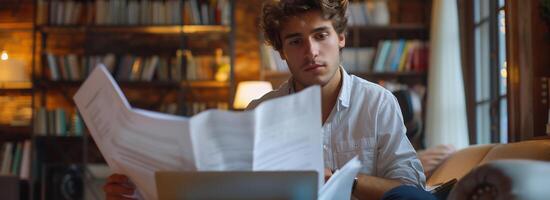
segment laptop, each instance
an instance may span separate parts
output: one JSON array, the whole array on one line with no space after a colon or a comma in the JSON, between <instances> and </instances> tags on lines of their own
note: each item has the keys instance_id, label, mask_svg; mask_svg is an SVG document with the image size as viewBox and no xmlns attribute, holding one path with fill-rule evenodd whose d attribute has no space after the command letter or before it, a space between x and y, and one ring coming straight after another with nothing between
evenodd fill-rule
<instances>
[{"instance_id":1,"label":"laptop","mask_svg":"<svg viewBox=\"0 0 550 200\"><path fill-rule=\"evenodd\" d=\"M317 199L318 181L317 171L263 171L259 172L243 171L192 172L179 172L161 171L155 173L157 189L159 200L192 199L222 199L226 200L233 199L240 199L245 200L249 199L268 200L281 199L288 200L301 199Z\"/></svg>"}]
</instances>

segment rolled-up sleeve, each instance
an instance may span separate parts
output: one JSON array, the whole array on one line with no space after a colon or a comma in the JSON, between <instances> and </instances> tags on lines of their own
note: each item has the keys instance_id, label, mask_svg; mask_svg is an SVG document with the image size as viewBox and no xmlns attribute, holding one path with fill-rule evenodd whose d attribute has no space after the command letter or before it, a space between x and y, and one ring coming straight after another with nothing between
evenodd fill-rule
<instances>
[{"instance_id":1,"label":"rolled-up sleeve","mask_svg":"<svg viewBox=\"0 0 550 200\"><path fill-rule=\"evenodd\" d=\"M385 95L385 100L382 102L377 114L376 124L378 137L377 138L377 158L376 171L378 176L384 178L398 180L403 184L416 186L424 189L426 180L421 163L418 158L415 150L406 136L406 129L403 123L402 115L397 101L393 95L390 93Z\"/></svg>"}]
</instances>

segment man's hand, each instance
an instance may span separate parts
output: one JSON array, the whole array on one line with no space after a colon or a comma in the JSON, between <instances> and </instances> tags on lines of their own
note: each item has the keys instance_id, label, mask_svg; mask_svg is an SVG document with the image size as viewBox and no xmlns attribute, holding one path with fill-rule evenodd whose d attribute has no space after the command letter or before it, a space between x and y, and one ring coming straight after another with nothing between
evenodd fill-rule
<instances>
[{"instance_id":1,"label":"man's hand","mask_svg":"<svg viewBox=\"0 0 550 200\"><path fill-rule=\"evenodd\" d=\"M128 200L135 199L130 197L130 196L134 194L135 189L136 189L133 183L129 180L127 176L119 174L112 174L112 175L108 177L107 182L104 186L103 189L106 195L106 199L109 200Z\"/></svg>"},{"instance_id":2,"label":"man's hand","mask_svg":"<svg viewBox=\"0 0 550 200\"><path fill-rule=\"evenodd\" d=\"M426 149L427 150L418 151L417 153L418 157L422 164L426 177L429 177L442 162L455 152L456 152L456 148L452 145L438 145L438 146Z\"/></svg>"},{"instance_id":3,"label":"man's hand","mask_svg":"<svg viewBox=\"0 0 550 200\"><path fill-rule=\"evenodd\" d=\"M327 168L326 167L324 171L325 177L324 175L325 183L330 179L330 178L333 174L331 169Z\"/></svg>"}]
</instances>

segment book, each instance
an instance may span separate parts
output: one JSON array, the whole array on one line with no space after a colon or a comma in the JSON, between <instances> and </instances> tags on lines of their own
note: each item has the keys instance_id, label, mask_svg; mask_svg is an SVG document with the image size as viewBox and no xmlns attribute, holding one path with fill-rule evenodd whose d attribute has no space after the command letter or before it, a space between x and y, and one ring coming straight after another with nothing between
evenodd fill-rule
<instances>
[{"instance_id":1,"label":"book","mask_svg":"<svg viewBox=\"0 0 550 200\"><path fill-rule=\"evenodd\" d=\"M46 53L46 55L48 66L49 71L50 79L51 80L55 81L60 79L60 75L59 68L57 64L56 58L53 54L49 53Z\"/></svg>"},{"instance_id":2,"label":"book","mask_svg":"<svg viewBox=\"0 0 550 200\"><path fill-rule=\"evenodd\" d=\"M19 172L20 171L19 175L21 179L28 180L30 179L31 158L31 148L32 143L31 140L26 140L23 142L22 155L21 163Z\"/></svg>"},{"instance_id":3,"label":"book","mask_svg":"<svg viewBox=\"0 0 550 200\"><path fill-rule=\"evenodd\" d=\"M36 109L35 114L33 129L33 133L36 135L46 135L46 134L48 131L47 127L48 125L47 116L47 112L45 108L46 107L40 107Z\"/></svg>"},{"instance_id":4,"label":"book","mask_svg":"<svg viewBox=\"0 0 550 200\"><path fill-rule=\"evenodd\" d=\"M378 49L375 60L374 65L373 71L376 72L384 72L385 68L384 64L391 50L392 42L387 40L381 40L378 45Z\"/></svg>"},{"instance_id":5,"label":"book","mask_svg":"<svg viewBox=\"0 0 550 200\"><path fill-rule=\"evenodd\" d=\"M2 161L2 165L0 171L0 175L9 175L10 173L10 168L12 164L13 152L13 143L9 142L4 144Z\"/></svg>"},{"instance_id":6,"label":"book","mask_svg":"<svg viewBox=\"0 0 550 200\"><path fill-rule=\"evenodd\" d=\"M61 108L58 108L53 111L55 114L55 135L64 136L67 134L67 123L65 110Z\"/></svg>"},{"instance_id":7,"label":"book","mask_svg":"<svg viewBox=\"0 0 550 200\"><path fill-rule=\"evenodd\" d=\"M135 183L140 194L146 199L157 199L154 175L156 171L285 171L293 170L318 172L319 191L323 190L324 176L321 124L320 86L313 86L295 94L270 100L262 103L255 110L244 112L213 110L202 112L190 118L132 108L113 78L103 66L97 66L78 90L73 98L82 117L100 151L113 172L125 174ZM340 186L352 181L357 173L341 173L349 176L343 176ZM351 195L351 184L331 193ZM359 167L355 166L353 170L359 171Z\"/></svg>"},{"instance_id":8,"label":"book","mask_svg":"<svg viewBox=\"0 0 550 200\"><path fill-rule=\"evenodd\" d=\"M20 166L21 162L22 152L22 144L21 142L17 142L16 144L15 142L15 150L13 154L12 164L10 174L15 175L19 175Z\"/></svg>"}]
</instances>

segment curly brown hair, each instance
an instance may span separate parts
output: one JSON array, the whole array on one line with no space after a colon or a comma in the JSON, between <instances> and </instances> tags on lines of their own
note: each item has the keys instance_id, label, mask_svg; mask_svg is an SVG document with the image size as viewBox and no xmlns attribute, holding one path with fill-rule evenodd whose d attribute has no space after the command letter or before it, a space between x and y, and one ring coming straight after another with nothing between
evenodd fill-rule
<instances>
[{"instance_id":1,"label":"curly brown hair","mask_svg":"<svg viewBox=\"0 0 550 200\"><path fill-rule=\"evenodd\" d=\"M345 14L348 4L348 0L269 0L263 3L260 28L265 37L266 43L272 46L277 50L282 50L282 42L280 36L280 32L282 24L291 17L304 13L308 11L317 10L321 11L321 13L324 19L331 20L333 27L338 34L344 33L347 29L347 18Z\"/></svg>"}]
</instances>

